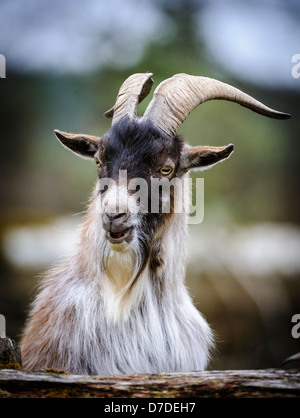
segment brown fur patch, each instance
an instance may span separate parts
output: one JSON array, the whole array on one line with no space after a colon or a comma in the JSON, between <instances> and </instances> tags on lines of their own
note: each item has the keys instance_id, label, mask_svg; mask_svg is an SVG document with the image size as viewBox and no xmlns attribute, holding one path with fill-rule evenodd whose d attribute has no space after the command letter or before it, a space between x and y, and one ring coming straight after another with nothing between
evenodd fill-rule
<instances>
[{"instance_id":1,"label":"brown fur patch","mask_svg":"<svg viewBox=\"0 0 300 418\"><path fill-rule=\"evenodd\" d=\"M159 242L155 244L152 249L149 262L149 265L151 272L155 273L156 270L164 265L163 256L164 258L164 252L161 246L160 242Z\"/></svg>"}]
</instances>

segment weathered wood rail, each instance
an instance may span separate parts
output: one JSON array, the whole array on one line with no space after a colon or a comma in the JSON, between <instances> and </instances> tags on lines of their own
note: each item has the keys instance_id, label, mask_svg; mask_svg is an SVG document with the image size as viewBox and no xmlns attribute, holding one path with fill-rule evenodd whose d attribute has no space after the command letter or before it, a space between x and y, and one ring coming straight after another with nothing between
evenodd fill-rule
<instances>
[{"instance_id":1,"label":"weathered wood rail","mask_svg":"<svg viewBox=\"0 0 300 418\"><path fill-rule=\"evenodd\" d=\"M67 374L45 373L32 373L21 370L12 370L2 369L0 373L0 397L31 398L71 398L76 397L87 398L209 398L231 397L237 398L246 397L300 397L300 370L269 369L263 370L227 370L169 374L118 376L79 376Z\"/></svg>"},{"instance_id":2,"label":"weathered wood rail","mask_svg":"<svg viewBox=\"0 0 300 418\"><path fill-rule=\"evenodd\" d=\"M263 370L227 370L161 374L142 374L119 376L86 376L72 375L62 371L49 369L41 372L29 372L21 368L21 354L19 348L14 341L7 337L1 337L0 342L0 398L112 398L208 398L233 397L237 398L246 397L300 397L300 370L269 369ZM290 359L298 359L297 355Z\"/></svg>"}]
</instances>

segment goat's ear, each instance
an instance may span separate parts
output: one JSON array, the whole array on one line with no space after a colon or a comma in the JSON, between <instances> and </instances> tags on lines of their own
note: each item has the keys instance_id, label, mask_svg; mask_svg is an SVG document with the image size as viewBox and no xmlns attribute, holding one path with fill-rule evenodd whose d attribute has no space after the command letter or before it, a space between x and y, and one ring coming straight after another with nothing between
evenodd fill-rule
<instances>
[{"instance_id":1,"label":"goat's ear","mask_svg":"<svg viewBox=\"0 0 300 418\"><path fill-rule=\"evenodd\" d=\"M73 134L60 131L56 129L54 132L59 141L63 144L62 145L78 155L85 158L93 158L98 148L100 138L94 136L82 134Z\"/></svg>"},{"instance_id":2,"label":"goat's ear","mask_svg":"<svg viewBox=\"0 0 300 418\"><path fill-rule=\"evenodd\" d=\"M230 157L234 149L234 144L228 144L230 145L220 147L206 146L200 146L192 147L188 145L185 145L182 152L181 163L181 168L185 171L192 169L197 169L202 170L207 169L220 162Z\"/></svg>"}]
</instances>

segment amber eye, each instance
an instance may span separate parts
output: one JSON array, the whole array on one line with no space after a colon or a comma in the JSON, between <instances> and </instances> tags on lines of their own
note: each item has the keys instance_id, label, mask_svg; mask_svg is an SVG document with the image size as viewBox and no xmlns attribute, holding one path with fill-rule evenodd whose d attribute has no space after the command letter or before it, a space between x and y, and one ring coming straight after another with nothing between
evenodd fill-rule
<instances>
[{"instance_id":1,"label":"amber eye","mask_svg":"<svg viewBox=\"0 0 300 418\"><path fill-rule=\"evenodd\" d=\"M161 174L166 176L167 175L168 175L173 171L171 167L162 167L160 170L160 172Z\"/></svg>"},{"instance_id":2,"label":"amber eye","mask_svg":"<svg viewBox=\"0 0 300 418\"><path fill-rule=\"evenodd\" d=\"M97 167L101 167L99 166L101 165L99 160L97 159L96 158L96 163Z\"/></svg>"}]
</instances>

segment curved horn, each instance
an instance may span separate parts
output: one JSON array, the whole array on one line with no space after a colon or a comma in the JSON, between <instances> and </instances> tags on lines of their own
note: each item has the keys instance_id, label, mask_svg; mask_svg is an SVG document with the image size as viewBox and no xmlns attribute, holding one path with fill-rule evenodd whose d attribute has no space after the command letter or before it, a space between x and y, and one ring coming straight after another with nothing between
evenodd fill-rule
<instances>
[{"instance_id":1,"label":"curved horn","mask_svg":"<svg viewBox=\"0 0 300 418\"><path fill-rule=\"evenodd\" d=\"M111 109L104 113L105 116L109 118L113 118L112 125L127 115L131 118L134 118L137 114L137 107L140 102L148 95L152 87L153 83L152 77L153 73L138 73L132 75L128 78L125 81L122 85L117 96L115 104Z\"/></svg>"},{"instance_id":2,"label":"curved horn","mask_svg":"<svg viewBox=\"0 0 300 418\"><path fill-rule=\"evenodd\" d=\"M193 76L185 74L177 74L159 84L154 93L153 97L144 114L144 118L152 120L154 124L169 135L174 136L188 115L200 104L213 99L222 99L235 102L265 116L278 119L286 119L291 116L285 113L279 112L272 109L239 90L225 83L206 77Z\"/></svg>"}]
</instances>

